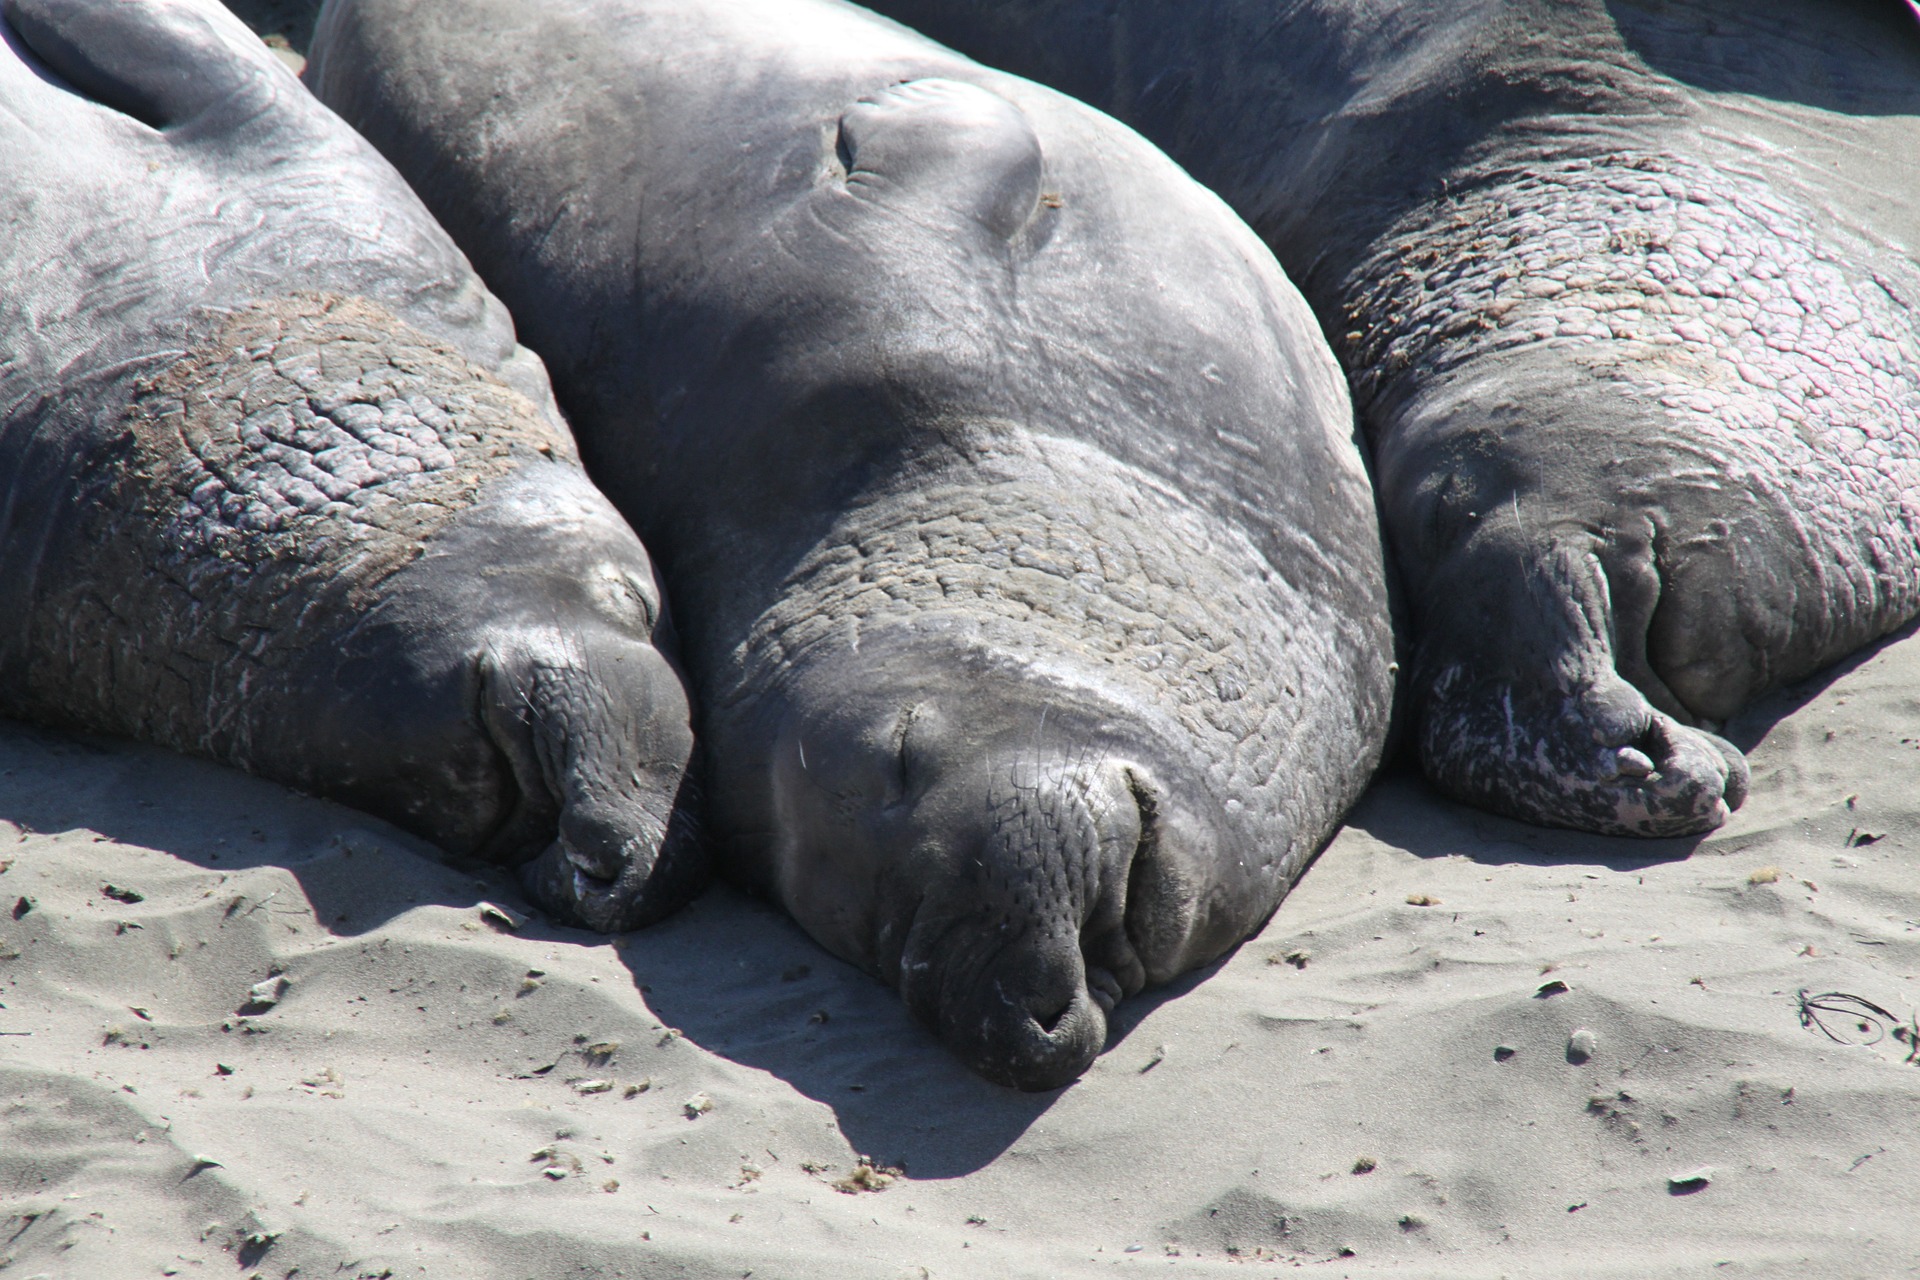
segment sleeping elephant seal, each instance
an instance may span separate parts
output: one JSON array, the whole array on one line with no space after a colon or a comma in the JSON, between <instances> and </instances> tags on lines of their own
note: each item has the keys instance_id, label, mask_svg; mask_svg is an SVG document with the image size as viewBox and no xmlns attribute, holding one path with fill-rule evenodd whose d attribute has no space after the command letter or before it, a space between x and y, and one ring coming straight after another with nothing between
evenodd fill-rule
<instances>
[{"instance_id":1,"label":"sleeping elephant seal","mask_svg":"<svg viewBox=\"0 0 1920 1280\"><path fill-rule=\"evenodd\" d=\"M1386 732L1392 652L1379 538L1339 370L1271 256L1222 205L1129 131L1049 91L981 68L836 0L552 0L361 0L322 12L307 79L406 172L548 360L593 474L648 539L674 600L710 772L710 825L723 859L744 882L776 897L824 946L891 983L967 1062L992 1079L1036 1089L1068 1082L1101 1050L1113 1001L1217 957L1261 924L1369 778Z\"/></svg>"},{"instance_id":2,"label":"sleeping elephant seal","mask_svg":"<svg viewBox=\"0 0 1920 1280\"><path fill-rule=\"evenodd\" d=\"M516 345L508 317L389 165L313 99L264 47L215 4L185 0L5 0L0 15L0 481L0 713L124 735L215 758L382 815L460 855L521 862L534 897L564 917L601 929L624 928L668 909L698 881L699 851L676 807L692 745L684 688L653 641L663 621L651 565L636 537L581 470L537 359Z\"/></svg>"},{"instance_id":3,"label":"sleeping elephant seal","mask_svg":"<svg viewBox=\"0 0 1920 1280\"><path fill-rule=\"evenodd\" d=\"M1407 586L1416 646L1409 715L1429 776L1454 795L1527 820L1617 834L1673 836L1717 827L1747 788L1743 757L1711 729L1759 693L1817 670L1920 613L1920 121L1920 29L1910 5L1880 0L1480 0L1439 5L1415 0L1193 0L878 0L878 7L972 53L1084 97L1144 131L1254 223L1301 286L1346 365L1374 452L1384 523Z\"/></svg>"}]
</instances>

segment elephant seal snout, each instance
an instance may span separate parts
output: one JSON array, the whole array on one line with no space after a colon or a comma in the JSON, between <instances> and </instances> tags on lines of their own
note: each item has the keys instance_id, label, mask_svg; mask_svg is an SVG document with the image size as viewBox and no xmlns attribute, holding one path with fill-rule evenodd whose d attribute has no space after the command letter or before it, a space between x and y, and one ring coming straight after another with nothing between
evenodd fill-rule
<instances>
[{"instance_id":1,"label":"elephant seal snout","mask_svg":"<svg viewBox=\"0 0 1920 1280\"><path fill-rule=\"evenodd\" d=\"M1102 1048L1111 1003L1218 956L1261 925L1367 781L1386 738L1392 648L1378 529L1339 373L1298 297L1246 227L1138 137L1060 96L972 64L852 6L826 0L687 3L334 0L318 28L308 80L408 174L549 362L591 469L661 559L699 708L712 835L732 874L778 899L826 947L887 981L972 1066L1030 1090L1070 1082Z\"/></svg>"},{"instance_id":2,"label":"elephant seal snout","mask_svg":"<svg viewBox=\"0 0 1920 1280\"><path fill-rule=\"evenodd\" d=\"M1253 543L1179 491L1085 446L992 423L975 426L953 456L908 467L905 485L856 501L815 549L790 569L775 603L755 621L731 695L710 708L713 737L737 747L711 763L715 792L739 798L715 824L727 834L734 874L779 901L827 948L887 980L957 1053L988 1077L1027 1088L1049 1088L1074 1078L1101 1049L1115 1002L1213 959L1258 927L1323 836L1306 824L1327 786L1295 724L1303 706L1335 723L1333 671L1314 669L1316 644L1295 628L1312 606L1285 587Z\"/></svg>"}]
</instances>

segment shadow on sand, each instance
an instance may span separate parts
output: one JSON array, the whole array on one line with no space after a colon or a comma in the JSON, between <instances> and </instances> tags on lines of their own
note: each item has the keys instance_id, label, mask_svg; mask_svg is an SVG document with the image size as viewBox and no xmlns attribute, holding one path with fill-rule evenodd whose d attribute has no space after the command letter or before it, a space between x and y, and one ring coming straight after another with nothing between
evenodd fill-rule
<instances>
[{"instance_id":1,"label":"shadow on sand","mask_svg":"<svg viewBox=\"0 0 1920 1280\"><path fill-rule=\"evenodd\" d=\"M1066 1090L1026 1093L989 1083L973 1074L911 1016L901 999L881 982L828 955L777 909L719 885L677 917L629 938L621 953L654 1012L698 1047L779 1078L832 1111L849 1144L878 1162L902 1167L916 1180L960 1177L999 1158ZM1211 966L1122 1003L1111 1022L1109 1053L1164 1000L1176 999L1215 971Z\"/></svg>"},{"instance_id":2,"label":"shadow on sand","mask_svg":"<svg viewBox=\"0 0 1920 1280\"><path fill-rule=\"evenodd\" d=\"M830 1109L855 1150L923 1178L957 1177L979 1169L1006 1151L1061 1093L1023 1094L973 1077L880 982L832 958L776 909L720 884L667 922L626 936L619 951L645 1008L696 1047L779 1078ZM292 876L319 921L338 938L362 937L421 905L470 912L482 902L498 903L526 916L517 937L558 947L604 947L606 937L548 922L523 898L509 869L449 865L432 846L365 814L219 766L139 744L58 732L0 720L0 819L41 835L88 833L232 877L208 905L229 913L305 914L305 906L255 871L272 867ZM1159 1001L1186 989L1184 983L1123 1005L1113 1033L1115 1043Z\"/></svg>"},{"instance_id":3,"label":"shadow on sand","mask_svg":"<svg viewBox=\"0 0 1920 1280\"><path fill-rule=\"evenodd\" d=\"M0 719L0 817L31 833L88 831L121 844L163 852L195 866L236 876L259 867L280 867L295 877L319 921L339 936L356 936L424 903L467 909L482 901L519 901L511 873L496 867L451 867L434 847L371 816L221 766L140 744L60 732Z\"/></svg>"}]
</instances>

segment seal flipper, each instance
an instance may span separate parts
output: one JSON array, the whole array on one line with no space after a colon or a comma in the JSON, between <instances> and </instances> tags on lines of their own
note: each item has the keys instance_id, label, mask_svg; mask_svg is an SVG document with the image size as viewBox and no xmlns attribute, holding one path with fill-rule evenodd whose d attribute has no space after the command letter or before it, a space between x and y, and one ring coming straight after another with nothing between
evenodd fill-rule
<instances>
[{"instance_id":1,"label":"seal flipper","mask_svg":"<svg viewBox=\"0 0 1920 1280\"><path fill-rule=\"evenodd\" d=\"M931 78L903 82L858 102L840 118L838 148L850 188L926 221L947 221L953 212L961 213L1004 240L1012 237L1030 220L1042 197L1043 154L1040 142L1027 116L1009 100L976 86L948 79Z\"/></svg>"},{"instance_id":2,"label":"seal flipper","mask_svg":"<svg viewBox=\"0 0 1920 1280\"><path fill-rule=\"evenodd\" d=\"M0 15L38 59L80 93L159 130L193 118L211 106L262 86L261 69L272 61L264 49L257 63L242 53L238 33L229 39L206 14L174 4L125 0L0 0Z\"/></svg>"},{"instance_id":3,"label":"seal flipper","mask_svg":"<svg viewBox=\"0 0 1920 1280\"><path fill-rule=\"evenodd\" d=\"M1479 573L1471 584L1435 583L1429 598L1451 603L1429 613L1411 685L1423 768L1436 786L1462 800L1524 821L1614 835L1657 837L1693 834L1719 827L1748 793L1748 765L1735 746L1670 714L1622 675L1637 644L1622 644L1621 631L1644 631L1646 610L1617 608L1614 584L1598 553L1564 541L1541 546L1498 529L1466 563Z\"/></svg>"}]
</instances>

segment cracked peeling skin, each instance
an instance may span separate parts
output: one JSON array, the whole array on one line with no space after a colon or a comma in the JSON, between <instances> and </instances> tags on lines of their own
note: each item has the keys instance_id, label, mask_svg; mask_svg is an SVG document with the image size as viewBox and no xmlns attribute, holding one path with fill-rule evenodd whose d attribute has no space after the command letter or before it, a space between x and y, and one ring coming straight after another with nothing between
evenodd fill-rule
<instances>
[{"instance_id":1,"label":"cracked peeling skin","mask_svg":"<svg viewBox=\"0 0 1920 1280\"><path fill-rule=\"evenodd\" d=\"M1920 273L1920 177L1894 159L1920 153L1920 27L1900 4L1732 0L1490 0L1438 7L1409 0L1309 0L1280 12L1255 0L1210 0L1175 11L1125 0L878 0L876 7L970 53L1055 84L1134 123L1249 219L1301 285L1347 370L1375 454L1383 517L1406 582L1417 648L1408 686L1411 723L1429 776L1458 797L1531 821L1626 835L1680 835L1716 827L1745 794L1747 771L1738 751L1710 730L1762 692L1806 675L1896 628L1920 611Z\"/></svg>"},{"instance_id":2,"label":"cracked peeling skin","mask_svg":"<svg viewBox=\"0 0 1920 1280\"><path fill-rule=\"evenodd\" d=\"M529 886L544 904L592 927L626 928L683 895L647 883L661 850L683 862L694 845L684 724L645 731L648 696L677 693L677 682L648 644L662 611L649 566L606 503L585 484L568 438L520 394L368 300L316 295L251 305L132 388L131 401L91 455L68 460L76 480L14 619L0 709L19 717L124 735L213 758L360 805L461 854L518 862L534 856ZM559 593L545 580L562 563L573 580ZM685 708L668 695L667 719Z\"/></svg>"},{"instance_id":3,"label":"cracked peeling skin","mask_svg":"<svg viewBox=\"0 0 1920 1280\"><path fill-rule=\"evenodd\" d=\"M1435 587L1416 607L1423 638L1412 681L1428 774L1453 793L1520 818L1619 834L1675 835L1717 826L1745 792L1739 752L1700 726L1724 720L1760 692L1815 670L1904 623L1920 605L1920 329L1910 299L1920 296L1920 272L1816 226L1812 211L1789 196L1666 153L1618 151L1599 158L1472 174L1453 195L1395 229L1353 276L1342 348L1362 404L1378 407L1383 502L1404 561ZM1457 603L1467 592L1488 599L1481 612L1558 642L1557 652L1520 655L1461 633ZM1568 603L1561 620L1525 613L1539 593ZM1639 751L1657 766L1651 775L1621 750Z\"/></svg>"},{"instance_id":4,"label":"cracked peeling skin","mask_svg":"<svg viewBox=\"0 0 1920 1280\"><path fill-rule=\"evenodd\" d=\"M264 725L231 691L268 699L298 696L283 686L315 648L343 643L343 620L364 618L383 598L394 577L421 556L429 540L523 458L568 447L517 395L368 302L316 296L244 308L198 345L139 383L119 428L79 465L69 527L57 529L29 597L31 604L15 616L14 677L5 686L12 714L131 736L260 770L251 735Z\"/></svg>"},{"instance_id":5,"label":"cracked peeling skin","mask_svg":"<svg viewBox=\"0 0 1920 1280\"><path fill-rule=\"evenodd\" d=\"M1081 445L1055 438L1008 432L990 465L920 481L912 493L855 507L789 575L776 602L757 620L745 646L737 687L718 686L721 705L768 696L819 647L856 653L865 632L913 626L931 635L955 628L967 646L1044 673L1141 705L1189 740L1219 796L1258 797L1263 808L1298 814L1301 827L1314 830L1331 817L1301 778L1310 725L1298 719L1297 706L1336 697L1337 669L1324 660L1346 627L1333 603L1293 588L1247 539L1165 485ZM1267 852L1278 864L1296 863L1307 850L1282 845Z\"/></svg>"},{"instance_id":6,"label":"cracked peeling skin","mask_svg":"<svg viewBox=\"0 0 1920 1280\"><path fill-rule=\"evenodd\" d=\"M741 840L735 867L784 902L831 951L884 977L980 1071L1001 1081L1048 1088L1059 1054L1082 1060L1100 1048L1113 1002L1204 963L1254 929L1301 871L1347 798L1323 784L1330 746L1369 735L1368 706L1348 698L1338 645L1355 642L1336 602L1301 592L1237 532L1166 485L1075 442L1011 431L996 437L989 458L854 507L791 573L722 676L710 680L717 737L749 740L728 718L759 719L772 750L721 764L723 783L751 795L727 770L771 770L766 838ZM1010 1037L992 1009L1004 1002L1029 1013L1025 1031ZM902 874L899 848L912 849L917 874Z\"/></svg>"},{"instance_id":7,"label":"cracked peeling skin","mask_svg":"<svg viewBox=\"0 0 1920 1280\"><path fill-rule=\"evenodd\" d=\"M623 930L667 911L701 882L704 857L687 811L698 795L684 687L664 652L672 637L645 549L581 469L538 359L517 345L506 315L391 167L307 93L229 13L209 0L3 0L0 12L0 334L0 713L140 739L223 761L389 819L457 855L520 864L531 894L564 920Z\"/></svg>"}]
</instances>

